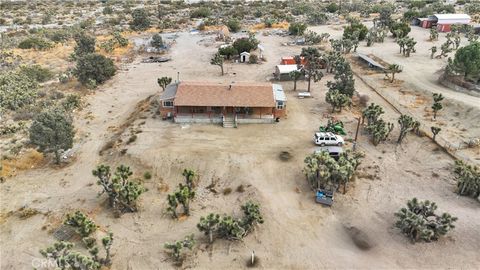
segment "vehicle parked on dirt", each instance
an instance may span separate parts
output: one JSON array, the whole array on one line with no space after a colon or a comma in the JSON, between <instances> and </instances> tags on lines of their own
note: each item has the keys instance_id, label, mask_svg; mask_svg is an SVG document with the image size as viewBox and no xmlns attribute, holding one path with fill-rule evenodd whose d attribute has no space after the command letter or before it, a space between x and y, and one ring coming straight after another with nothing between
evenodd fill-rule
<instances>
[{"instance_id":1,"label":"vehicle parked on dirt","mask_svg":"<svg viewBox=\"0 0 480 270\"><path fill-rule=\"evenodd\" d=\"M338 135L336 135L330 132L316 132L313 139L315 144L318 145L322 146L331 145L341 146L345 143L342 137Z\"/></svg>"}]
</instances>

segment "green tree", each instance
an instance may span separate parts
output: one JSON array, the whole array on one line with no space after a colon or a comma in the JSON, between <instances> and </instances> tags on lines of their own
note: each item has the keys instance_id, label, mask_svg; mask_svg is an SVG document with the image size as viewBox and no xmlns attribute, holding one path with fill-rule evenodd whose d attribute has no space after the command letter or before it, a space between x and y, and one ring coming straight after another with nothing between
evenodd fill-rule
<instances>
[{"instance_id":1,"label":"green tree","mask_svg":"<svg viewBox=\"0 0 480 270\"><path fill-rule=\"evenodd\" d=\"M433 100L434 102L431 108L433 109L434 114L434 118L435 120L438 112L438 111L442 109L443 108L443 104L442 106L441 102L444 98L442 94L440 93L433 93Z\"/></svg>"},{"instance_id":2,"label":"green tree","mask_svg":"<svg viewBox=\"0 0 480 270\"><path fill-rule=\"evenodd\" d=\"M250 37L251 38L240 38L235 40L232 46L236 49L239 54L243 52L249 52L252 50L256 49L259 43L258 40L255 39Z\"/></svg>"},{"instance_id":3,"label":"green tree","mask_svg":"<svg viewBox=\"0 0 480 270\"><path fill-rule=\"evenodd\" d=\"M335 73L334 77L335 81L331 82L330 80L327 85L330 90L334 90L334 89L338 90L342 94L344 94L351 98L355 91L353 72L349 63L344 57L340 57L334 62L333 69L334 73Z\"/></svg>"},{"instance_id":4,"label":"green tree","mask_svg":"<svg viewBox=\"0 0 480 270\"><path fill-rule=\"evenodd\" d=\"M221 69L221 74L223 77L224 73L224 69L223 65L224 63L224 57L218 53L217 53L211 58L210 63L212 65L216 65L220 67Z\"/></svg>"},{"instance_id":5,"label":"green tree","mask_svg":"<svg viewBox=\"0 0 480 270\"><path fill-rule=\"evenodd\" d=\"M435 213L438 207L437 207L436 203L428 201L418 201L417 197L407 202L407 207L399 210L395 215L397 218L395 225L398 228L414 242L421 240L428 242L438 240L440 236L446 235L451 229L455 228L454 223L458 218L454 217L447 213L444 213L440 216Z\"/></svg>"},{"instance_id":6,"label":"green tree","mask_svg":"<svg viewBox=\"0 0 480 270\"><path fill-rule=\"evenodd\" d=\"M74 39L76 43L76 45L74 48L74 56L75 58L79 58L88 54L94 53L95 51L95 47L96 41L95 37L89 35L82 31L74 36Z\"/></svg>"},{"instance_id":7,"label":"green tree","mask_svg":"<svg viewBox=\"0 0 480 270\"><path fill-rule=\"evenodd\" d=\"M139 183L128 180L133 173L130 168L124 165L117 167L113 175L110 170L110 166L104 165L100 165L91 173L97 178L97 184L103 188L99 195L106 193L109 198L110 206L114 209L115 213L132 212L137 212L136 202L140 195L148 190Z\"/></svg>"},{"instance_id":8,"label":"green tree","mask_svg":"<svg viewBox=\"0 0 480 270\"><path fill-rule=\"evenodd\" d=\"M293 80L294 84L293 92L294 91L296 91L297 83L298 79L302 76L302 72L298 70L294 70L289 73L289 77Z\"/></svg>"},{"instance_id":9,"label":"green tree","mask_svg":"<svg viewBox=\"0 0 480 270\"><path fill-rule=\"evenodd\" d=\"M455 58L454 58L452 67L455 72L461 75L466 79L476 83L480 82L480 42L474 42L470 44L457 50L455 54Z\"/></svg>"},{"instance_id":10,"label":"green tree","mask_svg":"<svg viewBox=\"0 0 480 270\"><path fill-rule=\"evenodd\" d=\"M194 235L192 234L187 236L182 240L176 241L172 243L168 242L164 244L164 248L168 251L176 263L180 265L182 264L186 254L182 252L185 248L192 250L195 244Z\"/></svg>"},{"instance_id":11,"label":"green tree","mask_svg":"<svg viewBox=\"0 0 480 270\"><path fill-rule=\"evenodd\" d=\"M34 80L25 74L20 72L11 71L8 71L0 73L0 113L5 109L14 110L25 106L31 104L36 100L38 87L38 83Z\"/></svg>"},{"instance_id":12,"label":"green tree","mask_svg":"<svg viewBox=\"0 0 480 270\"><path fill-rule=\"evenodd\" d=\"M103 83L109 79L116 73L116 69L114 64L112 60L102 55L94 53L90 53L77 59L77 63L74 72L75 75L82 84L90 86L95 87L99 84Z\"/></svg>"},{"instance_id":13,"label":"green tree","mask_svg":"<svg viewBox=\"0 0 480 270\"><path fill-rule=\"evenodd\" d=\"M56 164L60 164L60 151L69 149L73 146L74 130L72 119L70 115L64 111L59 109L54 109L49 111L43 112L36 116L29 130L30 142L38 147L40 152L47 153L54 152Z\"/></svg>"},{"instance_id":14,"label":"green tree","mask_svg":"<svg viewBox=\"0 0 480 270\"><path fill-rule=\"evenodd\" d=\"M398 144L401 144L406 135L408 131L411 131L415 129L413 128L416 128L418 124L417 123L411 116L408 116L403 114L399 117L398 122L398 123L400 127L400 132L397 141Z\"/></svg>"},{"instance_id":15,"label":"green tree","mask_svg":"<svg viewBox=\"0 0 480 270\"><path fill-rule=\"evenodd\" d=\"M307 25L303 23L298 22L294 22L289 25L289 31L290 35L302 35L307 28Z\"/></svg>"},{"instance_id":16,"label":"green tree","mask_svg":"<svg viewBox=\"0 0 480 270\"><path fill-rule=\"evenodd\" d=\"M218 49L218 53L223 56L227 58L225 59L229 59L233 56L238 54L238 51L232 46L226 46Z\"/></svg>"},{"instance_id":17,"label":"green tree","mask_svg":"<svg viewBox=\"0 0 480 270\"><path fill-rule=\"evenodd\" d=\"M53 78L54 75L50 70L39 65L25 65L20 67L20 73L24 74L28 77L40 83L45 82Z\"/></svg>"},{"instance_id":18,"label":"green tree","mask_svg":"<svg viewBox=\"0 0 480 270\"><path fill-rule=\"evenodd\" d=\"M196 183L198 180L198 176L196 172L194 170L185 168L182 173L182 174L185 178L185 182L188 188L189 187L191 189L195 188L196 184Z\"/></svg>"},{"instance_id":19,"label":"green tree","mask_svg":"<svg viewBox=\"0 0 480 270\"><path fill-rule=\"evenodd\" d=\"M220 215L218 214L211 213L206 216L207 217L202 217L201 216L200 221L197 225L197 228L202 232L203 232L208 236L210 245L212 242L213 244L214 236L215 232L218 230L218 226L220 222Z\"/></svg>"},{"instance_id":20,"label":"green tree","mask_svg":"<svg viewBox=\"0 0 480 270\"><path fill-rule=\"evenodd\" d=\"M441 128L432 126L431 129L432 135L433 133L433 138L432 138L435 142L437 134L441 131Z\"/></svg>"},{"instance_id":21,"label":"green tree","mask_svg":"<svg viewBox=\"0 0 480 270\"><path fill-rule=\"evenodd\" d=\"M172 78L170 77L160 77L162 78L157 78L157 82L160 87L161 87L164 92L165 90L165 88L172 82Z\"/></svg>"},{"instance_id":22,"label":"green tree","mask_svg":"<svg viewBox=\"0 0 480 270\"><path fill-rule=\"evenodd\" d=\"M94 220L91 219L81 211L76 211L75 213L71 214L67 214L63 224L71 226L75 228L77 233L84 237L84 238L89 236L97 229L97 225L92 221Z\"/></svg>"},{"instance_id":23,"label":"green tree","mask_svg":"<svg viewBox=\"0 0 480 270\"><path fill-rule=\"evenodd\" d=\"M151 46L157 49L157 50L162 48L164 44L163 40L160 34L157 33L152 36L152 39L150 43Z\"/></svg>"},{"instance_id":24,"label":"green tree","mask_svg":"<svg viewBox=\"0 0 480 270\"><path fill-rule=\"evenodd\" d=\"M132 20L130 23L130 28L135 31L143 31L149 28L151 23L149 17L149 16L145 9L141 8L133 10L132 15Z\"/></svg>"}]
</instances>

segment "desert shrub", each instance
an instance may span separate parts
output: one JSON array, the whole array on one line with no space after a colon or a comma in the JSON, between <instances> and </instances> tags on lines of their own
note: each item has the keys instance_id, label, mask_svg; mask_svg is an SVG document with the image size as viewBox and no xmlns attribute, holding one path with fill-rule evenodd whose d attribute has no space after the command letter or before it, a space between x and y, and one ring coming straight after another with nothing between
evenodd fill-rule
<instances>
[{"instance_id":1,"label":"desert shrub","mask_svg":"<svg viewBox=\"0 0 480 270\"><path fill-rule=\"evenodd\" d=\"M475 83L480 82L480 42L474 42L466 46L459 48L455 54L453 62L449 65L452 69L454 71L458 74L462 75L466 79L474 82Z\"/></svg>"},{"instance_id":2,"label":"desert shrub","mask_svg":"<svg viewBox=\"0 0 480 270\"><path fill-rule=\"evenodd\" d=\"M337 12L340 8L340 6L336 3L332 2L330 3L325 7L326 11L330 12L328 13L333 13Z\"/></svg>"},{"instance_id":3,"label":"desert shrub","mask_svg":"<svg viewBox=\"0 0 480 270\"><path fill-rule=\"evenodd\" d=\"M57 29L59 30L55 30L47 32L46 36L52 41L56 43L64 43L69 40L72 36L70 31L63 29Z\"/></svg>"},{"instance_id":4,"label":"desert shrub","mask_svg":"<svg viewBox=\"0 0 480 270\"><path fill-rule=\"evenodd\" d=\"M54 75L49 69L41 67L40 65L33 65L29 66L24 66L20 67L20 73L21 73L34 80L38 82L44 82L49 80L53 78Z\"/></svg>"},{"instance_id":5,"label":"desert shrub","mask_svg":"<svg viewBox=\"0 0 480 270\"><path fill-rule=\"evenodd\" d=\"M152 36L152 41L151 39L150 45L155 48L158 49L162 48L164 44L163 40L160 34L157 33Z\"/></svg>"},{"instance_id":6,"label":"desert shrub","mask_svg":"<svg viewBox=\"0 0 480 270\"><path fill-rule=\"evenodd\" d=\"M81 57L88 54L96 52L95 51L95 45L96 41L95 37L89 35L84 32L79 32L81 33L76 34L74 38L76 43L76 45L74 48L74 53L75 57Z\"/></svg>"},{"instance_id":7,"label":"desert shrub","mask_svg":"<svg viewBox=\"0 0 480 270\"><path fill-rule=\"evenodd\" d=\"M65 99L62 100L61 105L66 111L71 111L80 107L81 103L81 98L79 95L75 94L68 94Z\"/></svg>"},{"instance_id":8,"label":"desert shrub","mask_svg":"<svg viewBox=\"0 0 480 270\"><path fill-rule=\"evenodd\" d=\"M24 49L46 50L49 49L53 47L53 44L47 40L39 37L28 37L20 42L17 48Z\"/></svg>"},{"instance_id":9,"label":"desert shrub","mask_svg":"<svg viewBox=\"0 0 480 270\"><path fill-rule=\"evenodd\" d=\"M306 29L307 27L307 25L303 23L298 22L295 22L291 23L288 30L291 35L302 35Z\"/></svg>"},{"instance_id":10,"label":"desert shrub","mask_svg":"<svg viewBox=\"0 0 480 270\"><path fill-rule=\"evenodd\" d=\"M206 18L210 16L211 14L211 10L208 8L206 7L202 7L197 9L192 12L191 11L190 17L193 18Z\"/></svg>"},{"instance_id":11,"label":"desert shrub","mask_svg":"<svg viewBox=\"0 0 480 270\"><path fill-rule=\"evenodd\" d=\"M152 174L148 171L146 171L143 175L144 179L147 179L148 180L152 178Z\"/></svg>"},{"instance_id":12,"label":"desert shrub","mask_svg":"<svg viewBox=\"0 0 480 270\"><path fill-rule=\"evenodd\" d=\"M249 63L252 64L257 64L258 62L258 56L255 54L251 54L249 58Z\"/></svg>"},{"instance_id":13,"label":"desert shrub","mask_svg":"<svg viewBox=\"0 0 480 270\"><path fill-rule=\"evenodd\" d=\"M240 29L241 28L240 21L236 19L230 19L226 24L226 25L232 33L233 32L238 32Z\"/></svg>"},{"instance_id":14,"label":"desert shrub","mask_svg":"<svg viewBox=\"0 0 480 270\"><path fill-rule=\"evenodd\" d=\"M104 8L102 12L104 15L108 15L113 14L113 10L114 11L112 7L111 6L108 6L104 7Z\"/></svg>"},{"instance_id":15,"label":"desert shrub","mask_svg":"<svg viewBox=\"0 0 480 270\"><path fill-rule=\"evenodd\" d=\"M151 23L149 17L149 16L145 9L135 9L132 14L132 18L133 18L130 24L131 29L135 30L136 31L143 31L149 28Z\"/></svg>"},{"instance_id":16,"label":"desert shrub","mask_svg":"<svg viewBox=\"0 0 480 270\"><path fill-rule=\"evenodd\" d=\"M26 105L30 104L34 102L37 95L37 91L38 85L36 81L21 73L12 71L0 73L0 111L4 108L11 110L16 110Z\"/></svg>"},{"instance_id":17,"label":"desert shrub","mask_svg":"<svg viewBox=\"0 0 480 270\"><path fill-rule=\"evenodd\" d=\"M101 84L108 80L115 74L116 70L115 66L112 60L104 56L99 54L92 53L81 57L77 60L77 64L74 73L80 82L85 85L91 84L95 85Z\"/></svg>"},{"instance_id":18,"label":"desert shrub","mask_svg":"<svg viewBox=\"0 0 480 270\"><path fill-rule=\"evenodd\" d=\"M218 53L223 56L229 59L233 56L238 54L238 51L232 46L225 46L227 47L222 47L218 49Z\"/></svg>"}]
</instances>

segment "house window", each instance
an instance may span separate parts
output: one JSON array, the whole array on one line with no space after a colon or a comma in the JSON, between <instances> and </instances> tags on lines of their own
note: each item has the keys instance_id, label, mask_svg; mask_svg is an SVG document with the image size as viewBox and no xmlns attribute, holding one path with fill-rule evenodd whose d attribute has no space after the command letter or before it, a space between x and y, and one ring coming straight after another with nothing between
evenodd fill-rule
<instances>
[{"instance_id":1,"label":"house window","mask_svg":"<svg viewBox=\"0 0 480 270\"><path fill-rule=\"evenodd\" d=\"M163 101L163 107L168 108L173 108L174 106L173 101Z\"/></svg>"},{"instance_id":2,"label":"house window","mask_svg":"<svg viewBox=\"0 0 480 270\"><path fill-rule=\"evenodd\" d=\"M276 108L282 110L280 109L284 109L285 107L285 102L283 101L277 101Z\"/></svg>"}]
</instances>

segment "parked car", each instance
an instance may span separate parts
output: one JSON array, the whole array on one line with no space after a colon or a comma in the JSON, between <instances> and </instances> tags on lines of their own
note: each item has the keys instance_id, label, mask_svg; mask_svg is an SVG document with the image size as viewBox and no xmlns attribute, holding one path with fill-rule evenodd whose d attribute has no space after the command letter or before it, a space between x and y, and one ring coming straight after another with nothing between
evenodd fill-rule
<instances>
[{"instance_id":1,"label":"parked car","mask_svg":"<svg viewBox=\"0 0 480 270\"><path fill-rule=\"evenodd\" d=\"M344 142L343 138L330 132L316 132L314 136L314 143L317 145L323 146L330 145L342 146Z\"/></svg>"},{"instance_id":2,"label":"parked car","mask_svg":"<svg viewBox=\"0 0 480 270\"><path fill-rule=\"evenodd\" d=\"M330 156L336 160L338 160L343 150L341 146L321 146L313 152L316 152L314 153L324 152L328 152Z\"/></svg>"}]
</instances>

